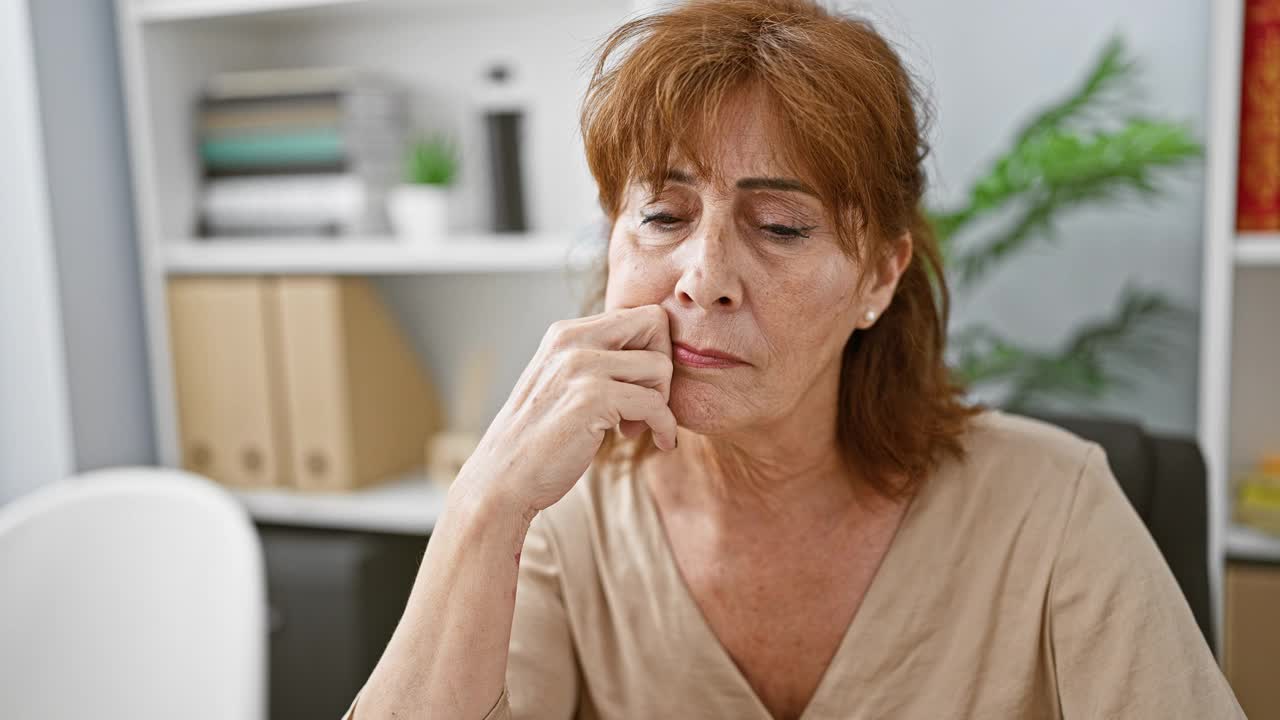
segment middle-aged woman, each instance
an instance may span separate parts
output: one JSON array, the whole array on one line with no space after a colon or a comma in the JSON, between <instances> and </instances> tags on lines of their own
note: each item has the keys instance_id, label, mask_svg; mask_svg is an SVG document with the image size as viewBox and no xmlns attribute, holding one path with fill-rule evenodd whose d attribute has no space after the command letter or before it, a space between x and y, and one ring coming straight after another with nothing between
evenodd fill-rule
<instances>
[{"instance_id":1,"label":"middle-aged woman","mask_svg":"<svg viewBox=\"0 0 1280 720\"><path fill-rule=\"evenodd\" d=\"M1115 482L1100 447L1038 421L966 404L943 364L947 300L937 247L920 212L925 150L915 88L894 51L869 25L800 0L693 1L626 23L604 40L583 106L582 137L610 229L603 313L554 324L453 486L396 632L349 713L360 720L391 718L1220 718L1243 716L1165 563Z\"/></svg>"}]
</instances>

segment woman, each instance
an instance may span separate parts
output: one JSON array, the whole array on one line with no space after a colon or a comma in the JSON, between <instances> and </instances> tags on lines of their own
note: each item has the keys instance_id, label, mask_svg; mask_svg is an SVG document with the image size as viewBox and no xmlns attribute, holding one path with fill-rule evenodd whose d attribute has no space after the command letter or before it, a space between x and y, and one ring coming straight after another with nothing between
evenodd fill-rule
<instances>
[{"instance_id":1,"label":"woman","mask_svg":"<svg viewBox=\"0 0 1280 720\"><path fill-rule=\"evenodd\" d=\"M925 184L916 92L897 55L870 27L799 0L716 0L688 3L620 27L603 44L581 115L587 156L610 227L603 313L554 324L452 489L399 626L350 713L357 718L1101 718L1241 717L1240 711L1154 543L1121 493L1098 446L1039 422L965 404L942 363L947 306L938 250L919 209Z\"/></svg>"}]
</instances>

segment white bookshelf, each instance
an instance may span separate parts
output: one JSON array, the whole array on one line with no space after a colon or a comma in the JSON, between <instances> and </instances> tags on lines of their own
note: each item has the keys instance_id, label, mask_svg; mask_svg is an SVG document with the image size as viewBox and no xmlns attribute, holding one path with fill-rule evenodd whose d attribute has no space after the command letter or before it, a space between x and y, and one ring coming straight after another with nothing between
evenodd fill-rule
<instances>
[{"instance_id":1,"label":"white bookshelf","mask_svg":"<svg viewBox=\"0 0 1280 720\"><path fill-rule=\"evenodd\" d=\"M1280 562L1280 539L1231 524L1231 479L1253 464L1265 451L1280 451L1280 313L1280 233L1238 233L1235 226L1238 137L1244 0L1226 0L1210 4L1212 14L1206 184L1206 221L1203 259L1198 438L1209 469L1211 596L1220 643L1223 625L1222 594L1224 564L1230 560Z\"/></svg>"},{"instance_id":2,"label":"white bookshelf","mask_svg":"<svg viewBox=\"0 0 1280 720\"><path fill-rule=\"evenodd\" d=\"M170 243L164 248L162 260L166 274L321 274L402 275L446 273L536 272L585 269L595 260L591 246L576 246L561 236L521 236L509 238L496 235L451 238L425 243L404 243L392 238L365 238L340 240L302 239L291 242L260 240L208 242L197 240Z\"/></svg>"},{"instance_id":3,"label":"white bookshelf","mask_svg":"<svg viewBox=\"0 0 1280 720\"><path fill-rule=\"evenodd\" d=\"M580 311L581 272L595 266L603 249L595 187L585 165L577 130L577 112L587 78L585 60L600 39L624 19L652 5L644 0L115 0L127 115L156 443L161 464L177 467L180 455L164 289L172 277L208 274L325 274L370 276L418 350L448 407L467 352L482 348L498 358L491 404L496 411L549 323ZM415 128L452 131L464 151L449 237L409 244L390 237L208 240L194 237L200 178L193 137L195 101L208 77L218 72L333 65L354 67L377 74L407 91ZM316 495L284 490L234 492L255 518L264 522L409 533L429 532L442 504L443 493L419 474L347 494ZM494 62L511 66L527 106L523 168L530 233L493 235L485 230L486 191L479 79Z\"/></svg>"}]
</instances>

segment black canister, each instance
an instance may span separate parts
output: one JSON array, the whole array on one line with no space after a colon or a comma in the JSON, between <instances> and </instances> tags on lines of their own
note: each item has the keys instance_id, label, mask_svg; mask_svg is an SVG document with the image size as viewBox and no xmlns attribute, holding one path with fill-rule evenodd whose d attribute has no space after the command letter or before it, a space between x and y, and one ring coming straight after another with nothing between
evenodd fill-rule
<instances>
[{"instance_id":1,"label":"black canister","mask_svg":"<svg viewBox=\"0 0 1280 720\"><path fill-rule=\"evenodd\" d=\"M514 102L498 102L484 111L484 120L490 172L492 227L494 232L526 232L528 228L525 206L522 161L523 108ZM496 65L487 72L492 94L501 98L510 83L510 69L504 65Z\"/></svg>"}]
</instances>

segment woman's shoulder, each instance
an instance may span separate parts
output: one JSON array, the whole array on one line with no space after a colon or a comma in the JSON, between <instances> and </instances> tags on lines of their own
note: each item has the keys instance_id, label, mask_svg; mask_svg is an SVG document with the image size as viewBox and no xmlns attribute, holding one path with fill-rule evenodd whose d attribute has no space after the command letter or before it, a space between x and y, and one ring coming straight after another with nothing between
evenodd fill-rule
<instances>
[{"instance_id":1,"label":"woman's shoulder","mask_svg":"<svg viewBox=\"0 0 1280 720\"><path fill-rule=\"evenodd\" d=\"M1055 424L1035 418L994 409L987 409L973 418L964 438L965 449L980 459L1008 464L1028 462L1078 469L1080 459L1097 445Z\"/></svg>"},{"instance_id":2,"label":"woman's shoulder","mask_svg":"<svg viewBox=\"0 0 1280 720\"><path fill-rule=\"evenodd\" d=\"M980 603L1003 587L1019 587L1032 594L1038 588L1045 593L1063 552L1080 546L1080 533L1072 531L1071 518L1103 508L1114 521L1095 528L1105 541L1122 546L1141 528L1109 470L1101 446L1042 420L990 409L974 417L962 440L966 457L944 461L921 488L908 512L910 554L921 557L919 576L941 578L937 597L968 598ZM965 568L963 573L951 573L953 568Z\"/></svg>"},{"instance_id":3,"label":"woman's shoulder","mask_svg":"<svg viewBox=\"0 0 1280 720\"><path fill-rule=\"evenodd\" d=\"M994 498L1007 498L1019 502L1046 506L1058 514L1079 513L1081 507L1093 503L1108 504L1127 516L1133 512L1111 467L1106 451L1100 444L1043 420L996 410L989 410L976 417L966 440L966 448L971 454L956 470L956 485L987 503Z\"/></svg>"},{"instance_id":4,"label":"woman's shoulder","mask_svg":"<svg viewBox=\"0 0 1280 720\"><path fill-rule=\"evenodd\" d=\"M989 484L994 491L1007 492L1021 487L1042 492L1046 486L1069 486L1077 479L1092 455L1105 455L1100 445L1047 421L994 409L989 409L974 417L962 438L965 455L962 461L953 464L951 471L971 482Z\"/></svg>"},{"instance_id":5,"label":"woman's shoulder","mask_svg":"<svg viewBox=\"0 0 1280 720\"><path fill-rule=\"evenodd\" d=\"M1063 511L1069 508L1082 482L1096 481L1099 474L1108 475L1104 452L1099 445L1045 421L990 408L973 418L962 439L965 457L944 462L923 492L948 508L953 520L968 520L981 527L999 526L1001 517L1011 525L1023 525L1030 519L1034 526L1047 530L1061 523Z\"/></svg>"}]
</instances>

